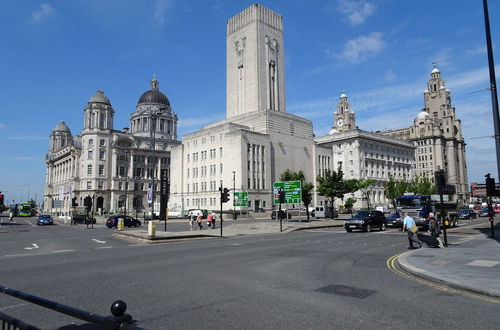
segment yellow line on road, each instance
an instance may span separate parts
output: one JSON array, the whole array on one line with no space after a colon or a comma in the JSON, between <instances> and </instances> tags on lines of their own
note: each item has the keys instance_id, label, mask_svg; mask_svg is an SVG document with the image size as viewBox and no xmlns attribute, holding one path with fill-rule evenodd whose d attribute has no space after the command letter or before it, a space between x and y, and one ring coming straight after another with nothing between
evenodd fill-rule
<instances>
[{"instance_id":1,"label":"yellow line on road","mask_svg":"<svg viewBox=\"0 0 500 330\"><path fill-rule=\"evenodd\" d=\"M400 255L401 254L397 254L387 259L386 264L389 269L398 275L405 278L442 291L449 293L461 295L471 298L497 304L500 304L500 299L495 298L484 295L474 293L464 290L453 288L449 286L430 281L408 273L404 272L400 270L396 267L396 262Z\"/></svg>"}]
</instances>

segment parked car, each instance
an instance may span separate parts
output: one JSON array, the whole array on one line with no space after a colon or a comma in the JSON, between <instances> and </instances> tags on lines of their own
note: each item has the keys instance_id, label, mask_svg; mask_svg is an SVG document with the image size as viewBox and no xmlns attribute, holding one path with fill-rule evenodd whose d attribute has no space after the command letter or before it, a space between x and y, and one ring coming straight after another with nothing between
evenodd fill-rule
<instances>
[{"instance_id":1,"label":"parked car","mask_svg":"<svg viewBox=\"0 0 500 330\"><path fill-rule=\"evenodd\" d=\"M336 210L332 210L332 207L329 206L319 205L317 206L316 206L314 211L315 213L314 217L317 218L337 218L338 216L338 211Z\"/></svg>"},{"instance_id":2,"label":"parked car","mask_svg":"<svg viewBox=\"0 0 500 330\"><path fill-rule=\"evenodd\" d=\"M76 224L80 223L85 224L94 224L96 223L96 219L86 215L73 215L71 221L72 224Z\"/></svg>"},{"instance_id":3,"label":"parked car","mask_svg":"<svg viewBox=\"0 0 500 330\"><path fill-rule=\"evenodd\" d=\"M460 209L458 213L459 220L460 219L476 219L477 217L477 213L470 209Z\"/></svg>"},{"instance_id":4,"label":"parked car","mask_svg":"<svg viewBox=\"0 0 500 330\"><path fill-rule=\"evenodd\" d=\"M288 219L291 219L291 214L286 212L286 210L281 210L281 218L285 220L288 214ZM271 216L272 220L275 220L277 218L278 210L273 210Z\"/></svg>"},{"instance_id":5,"label":"parked car","mask_svg":"<svg viewBox=\"0 0 500 330\"><path fill-rule=\"evenodd\" d=\"M309 213L310 217L315 217L315 209L316 208L312 207L307 208L309 209ZM308 212L306 212L306 208L301 208L299 212L300 214L304 215Z\"/></svg>"},{"instance_id":6,"label":"parked car","mask_svg":"<svg viewBox=\"0 0 500 330\"><path fill-rule=\"evenodd\" d=\"M124 226L131 227L136 227L141 226L141 221L132 217L123 215L114 215L109 217L106 221L106 226L109 228L117 228L120 217L124 219Z\"/></svg>"},{"instance_id":7,"label":"parked car","mask_svg":"<svg viewBox=\"0 0 500 330\"><path fill-rule=\"evenodd\" d=\"M53 219L50 214L40 214L37 221L37 225L52 225L54 224Z\"/></svg>"},{"instance_id":8,"label":"parked car","mask_svg":"<svg viewBox=\"0 0 500 330\"><path fill-rule=\"evenodd\" d=\"M209 211L205 209L189 209L187 217L189 218L193 213L196 218L199 214L201 214L203 219L206 219L209 213Z\"/></svg>"},{"instance_id":9,"label":"parked car","mask_svg":"<svg viewBox=\"0 0 500 330\"><path fill-rule=\"evenodd\" d=\"M392 213L386 217L386 225L387 227L402 228L403 222L403 218L399 212L395 212L393 213Z\"/></svg>"},{"instance_id":10,"label":"parked car","mask_svg":"<svg viewBox=\"0 0 500 330\"><path fill-rule=\"evenodd\" d=\"M489 215L489 210L486 206L485 208L480 209L479 213L478 211L480 217L488 217Z\"/></svg>"},{"instance_id":11,"label":"parked car","mask_svg":"<svg viewBox=\"0 0 500 330\"><path fill-rule=\"evenodd\" d=\"M387 220L383 213L379 211L367 210L360 210L355 213L352 218L345 221L344 226L347 232L351 232L355 229L360 229L366 232L370 232L373 228L377 228L383 232L386 228Z\"/></svg>"},{"instance_id":12,"label":"parked car","mask_svg":"<svg viewBox=\"0 0 500 330\"><path fill-rule=\"evenodd\" d=\"M473 210L479 211L479 209L480 211L482 207L480 207L482 206L478 204L473 206Z\"/></svg>"},{"instance_id":13,"label":"parked car","mask_svg":"<svg viewBox=\"0 0 500 330\"><path fill-rule=\"evenodd\" d=\"M494 206L494 212L496 213L500 213L500 207L496 206L495 208Z\"/></svg>"}]
</instances>

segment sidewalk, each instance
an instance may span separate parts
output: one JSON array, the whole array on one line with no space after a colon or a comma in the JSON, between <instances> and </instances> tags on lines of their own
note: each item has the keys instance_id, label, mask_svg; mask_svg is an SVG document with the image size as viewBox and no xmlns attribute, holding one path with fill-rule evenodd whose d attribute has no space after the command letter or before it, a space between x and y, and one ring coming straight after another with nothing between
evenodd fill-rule
<instances>
[{"instance_id":1,"label":"sidewalk","mask_svg":"<svg viewBox=\"0 0 500 330\"><path fill-rule=\"evenodd\" d=\"M144 226L145 229L117 231L113 235L138 239L151 243L160 241L196 238L206 238L221 237L220 230L220 222L216 221L217 228L209 230L205 229L200 231L196 230L196 224L194 225L195 229L193 231L165 232L157 229L161 228L161 223L158 224L155 237L148 237L147 225ZM245 235L252 235L280 233L280 225L279 221L273 220L231 220L224 220L223 225L222 236L227 237ZM325 219L323 220L313 220L309 221L289 220L290 221L283 220L282 225L282 231L283 233L306 229L337 227L342 227L345 219ZM179 220L185 222L187 220Z\"/></svg>"},{"instance_id":2,"label":"sidewalk","mask_svg":"<svg viewBox=\"0 0 500 330\"><path fill-rule=\"evenodd\" d=\"M490 238L490 224L486 223L481 225L471 226L470 230L455 233L449 232L448 237L448 247L443 249L429 248L423 248L403 253L398 259L398 264L405 270L415 275L437 282L443 282L448 285L478 293L500 298L500 225L495 225L495 239Z\"/></svg>"}]
</instances>

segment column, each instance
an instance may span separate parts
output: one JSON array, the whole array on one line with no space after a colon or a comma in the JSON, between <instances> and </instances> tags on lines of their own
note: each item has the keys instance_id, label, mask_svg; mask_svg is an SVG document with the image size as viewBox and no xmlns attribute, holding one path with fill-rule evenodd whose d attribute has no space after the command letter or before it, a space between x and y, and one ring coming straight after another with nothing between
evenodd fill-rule
<instances>
[{"instance_id":1,"label":"column","mask_svg":"<svg viewBox=\"0 0 500 330\"><path fill-rule=\"evenodd\" d=\"M466 187L467 187L465 168L464 159L464 153L463 142L459 142L457 151L458 153L458 166L459 176L457 182L459 186L457 188L457 193L459 193L465 195L467 191Z\"/></svg>"},{"instance_id":2,"label":"column","mask_svg":"<svg viewBox=\"0 0 500 330\"><path fill-rule=\"evenodd\" d=\"M448 164L447 170L448 178L448 183L457 185L458 181L457 178L456 165L455 154L454 141L449 139L446 143L446 152Z\"/></svg>"}]
</instances>

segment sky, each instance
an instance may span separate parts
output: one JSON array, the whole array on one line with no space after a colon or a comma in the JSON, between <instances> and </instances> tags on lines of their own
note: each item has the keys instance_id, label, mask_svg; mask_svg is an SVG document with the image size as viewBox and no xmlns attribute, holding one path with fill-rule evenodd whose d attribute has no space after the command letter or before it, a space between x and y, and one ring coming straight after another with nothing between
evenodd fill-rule
<instances>
[{"instance_id":1,"label":"sky","mask_svg":"<svg viewBox=\"0 0 500 330\"><path fill-rule=\"evenodd\" d=\"M255 2L240 0L3 0L0 4L0 188L8 202L36 198L42 201L46 168L45 161L51 130L63 119L75 135L80 134L83 126L83 110L89 98L100 88L109 97L115 110L115 130L127 127L140 95L148 89L153 73L157 76L161 90L169 99L174 112L178 115L179 138L205 125L226 118L226 20ZM478 0L280 0L262 0L261 4L283 16L284 31L286 111L312 120L316 137L327 134L333 123L333 112L343 89L347 94L361 129L370 131L408 127L423 107L423 93L435 62L452 96L452 103L462 124L466 147L469 182L483 182L486 172L497 178L492 111L482 1ZM489 0L489 11L494 54L500 54L500 0ZM496 71L500 72L500 61L496 60Z\"/></svg>"}]
</instances>

